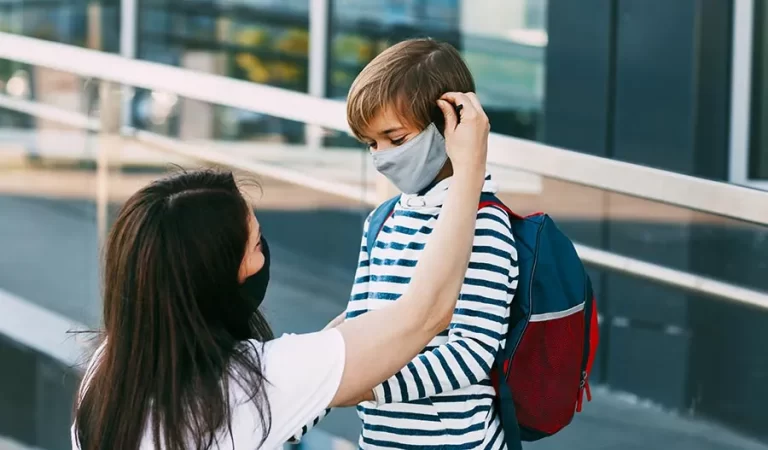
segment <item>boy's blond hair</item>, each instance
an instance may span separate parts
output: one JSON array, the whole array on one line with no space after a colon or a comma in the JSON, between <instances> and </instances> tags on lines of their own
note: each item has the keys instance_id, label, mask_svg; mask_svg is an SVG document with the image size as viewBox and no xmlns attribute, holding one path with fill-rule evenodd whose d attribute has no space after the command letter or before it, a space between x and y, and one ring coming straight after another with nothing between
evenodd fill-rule
<instances>
[{"instance_id":1,"label":"boy's blond hair","mask_svg":"<svg viewBox=\"0 0 768 450\"><path fill-rule=\"evenodd\" d=\"M347 117L349 125L357 138L363 140L372 119L386 107L393 107L393 112L407 124L423 129L434 120L442 130L443 116L435 102L446 92L475 92L475 86L471 73L457 50L449 44L426 38L403 41L387 49L371 61L356 78L350 89L347 104Z\"/></svg>"}]
</instances>

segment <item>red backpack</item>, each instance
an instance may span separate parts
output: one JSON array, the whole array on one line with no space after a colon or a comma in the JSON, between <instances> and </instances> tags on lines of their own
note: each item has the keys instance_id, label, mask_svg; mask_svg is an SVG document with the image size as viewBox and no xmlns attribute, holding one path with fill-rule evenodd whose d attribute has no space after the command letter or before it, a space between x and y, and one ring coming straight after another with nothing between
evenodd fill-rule
<instances>
[{"instance_id":1,"label":"red backpack","mask_svg":"<svg viewBox=\"0 0 768 450\"><path fill-rule=\"evenodd\" d=\"M581 411L584 394L590 401L589 379L599 340L597 309L590 279L572 243L557 227L550 217L541 213L525 217L515 214L496 197L483 194L480 207L494 206L506 212L509 216L518 254L519 280L509 319L509 328L504 349L500 351L491 377L498 395L500 416L509 450L522 448L521 441L533 441L553 435L571 423L575 413Z\"/></svg>"}]
</instances>

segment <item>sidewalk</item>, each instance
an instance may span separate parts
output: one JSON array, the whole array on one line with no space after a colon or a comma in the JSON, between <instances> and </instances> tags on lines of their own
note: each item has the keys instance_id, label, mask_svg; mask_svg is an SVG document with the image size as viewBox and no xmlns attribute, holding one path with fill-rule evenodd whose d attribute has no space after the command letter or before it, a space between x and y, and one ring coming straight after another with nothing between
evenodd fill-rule
<instances>
[{"instance_id":1,"label":"sidewalk","mask_svg":"<svg viewBox=\"0 0 768 450\"><path fill-rule=\"evenodd\" d=\"M611 393L598 387L594 392L593 402L586 404L583 413L578 414L570 426L555 436L533 443L524 443L523 450L768 450L768 445L744 438L719 426L700 421L689 420L637 401L631 397ZM301 447L285 447L297 450L345 450L358 448L350 441L344 441L334 437L321 429L312 431L305 439Z\"/></svg>"}]
</instances>

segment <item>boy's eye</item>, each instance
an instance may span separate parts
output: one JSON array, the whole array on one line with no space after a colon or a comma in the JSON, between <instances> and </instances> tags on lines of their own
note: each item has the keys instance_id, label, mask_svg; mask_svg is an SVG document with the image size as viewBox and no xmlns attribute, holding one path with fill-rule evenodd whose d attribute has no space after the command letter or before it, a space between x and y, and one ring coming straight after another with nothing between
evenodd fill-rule
<instances>
[{"instance_id":1,"label":"boy's eye","mask_svg":"<svg viewBox=\"0 0 768 450\"><path fill-rule=\"evenodd\" d=\"M376 143L375 141L373 142L368 142L367 145L368 145L370 149L374 149L375 151L376 147Z\"/></svg>"},{"instance_id":2,"label":"boy's eye","mask_svg":"<svg viewBox=\"0 0 768 450\"><path fill-rule=\"evenodd\" d=\"M405 142L405 137L401 137L403 138L395 139L391 139L391 143L394 145L400 145Z\"/></svg>"}]
</instances>

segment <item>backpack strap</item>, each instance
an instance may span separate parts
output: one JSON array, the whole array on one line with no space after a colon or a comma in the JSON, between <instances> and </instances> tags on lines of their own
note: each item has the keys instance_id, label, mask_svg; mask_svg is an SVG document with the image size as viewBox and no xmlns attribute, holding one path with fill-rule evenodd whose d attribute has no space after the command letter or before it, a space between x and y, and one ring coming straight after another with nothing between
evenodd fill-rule
<instances>
[{"instance_id":1,"label":"backpack strap","mask_svg":"<svg viewBox=\"0 0 768 450\"><path fill-rule=\"evenodd\" d=\"M514 212L505 205L496 195L489 193L482 193L480 199L479 209L481 209L489 206L493 206L498 208L507 213L510 218L511 219L521 220L525 218Z\"/></svg>"},{"instance_id":2,"label":"backpack strap","mask_svg":"<svg viewBox=\"0 0 768 450\"><path fill-rule=\"evenodd\" d=\"M501 425L504 431L505 436L505 440L508 450L522 450L522 435L517 416L511 389L508 384L504 381L504 362L501 358L497 358L496 365L500 379L498 390L498 410L501 420Z\"/></svg>"},{"instance_id":3,"label":"backpack strap","mask_svg":"<svg viewBox=\"0 0 768 450\"><path fill-rule=\"evenodd\" d=\"M376 239L386 221L393 213L396 206L400 199L399 195L386 201L377 207L372 214L369 224L367 234L367 249L369 257L370 258L373 246L375 245Z\"/></svg>"},{"instance_id":4,"label":"backpack strap","mask_svg":"<svg viewBox=\"0 0 768 450\"><path fill-rule=\"evenodd\" d=\"M511 390L509 386L504 380L504 365L506 361L504 358L497 358L495 364L495 368L500 378L498 389L499 408L498 412L502 419L501 422L505 435L505 442L509 450L522 450L522 435L517 418L514 402ZM491 206L499 209L506 213L511 221L524 219L525 218L515 213L502 202L496 195L489 193L482 193L480 199L479 209Z\"/></svg>"}]
</instances>

